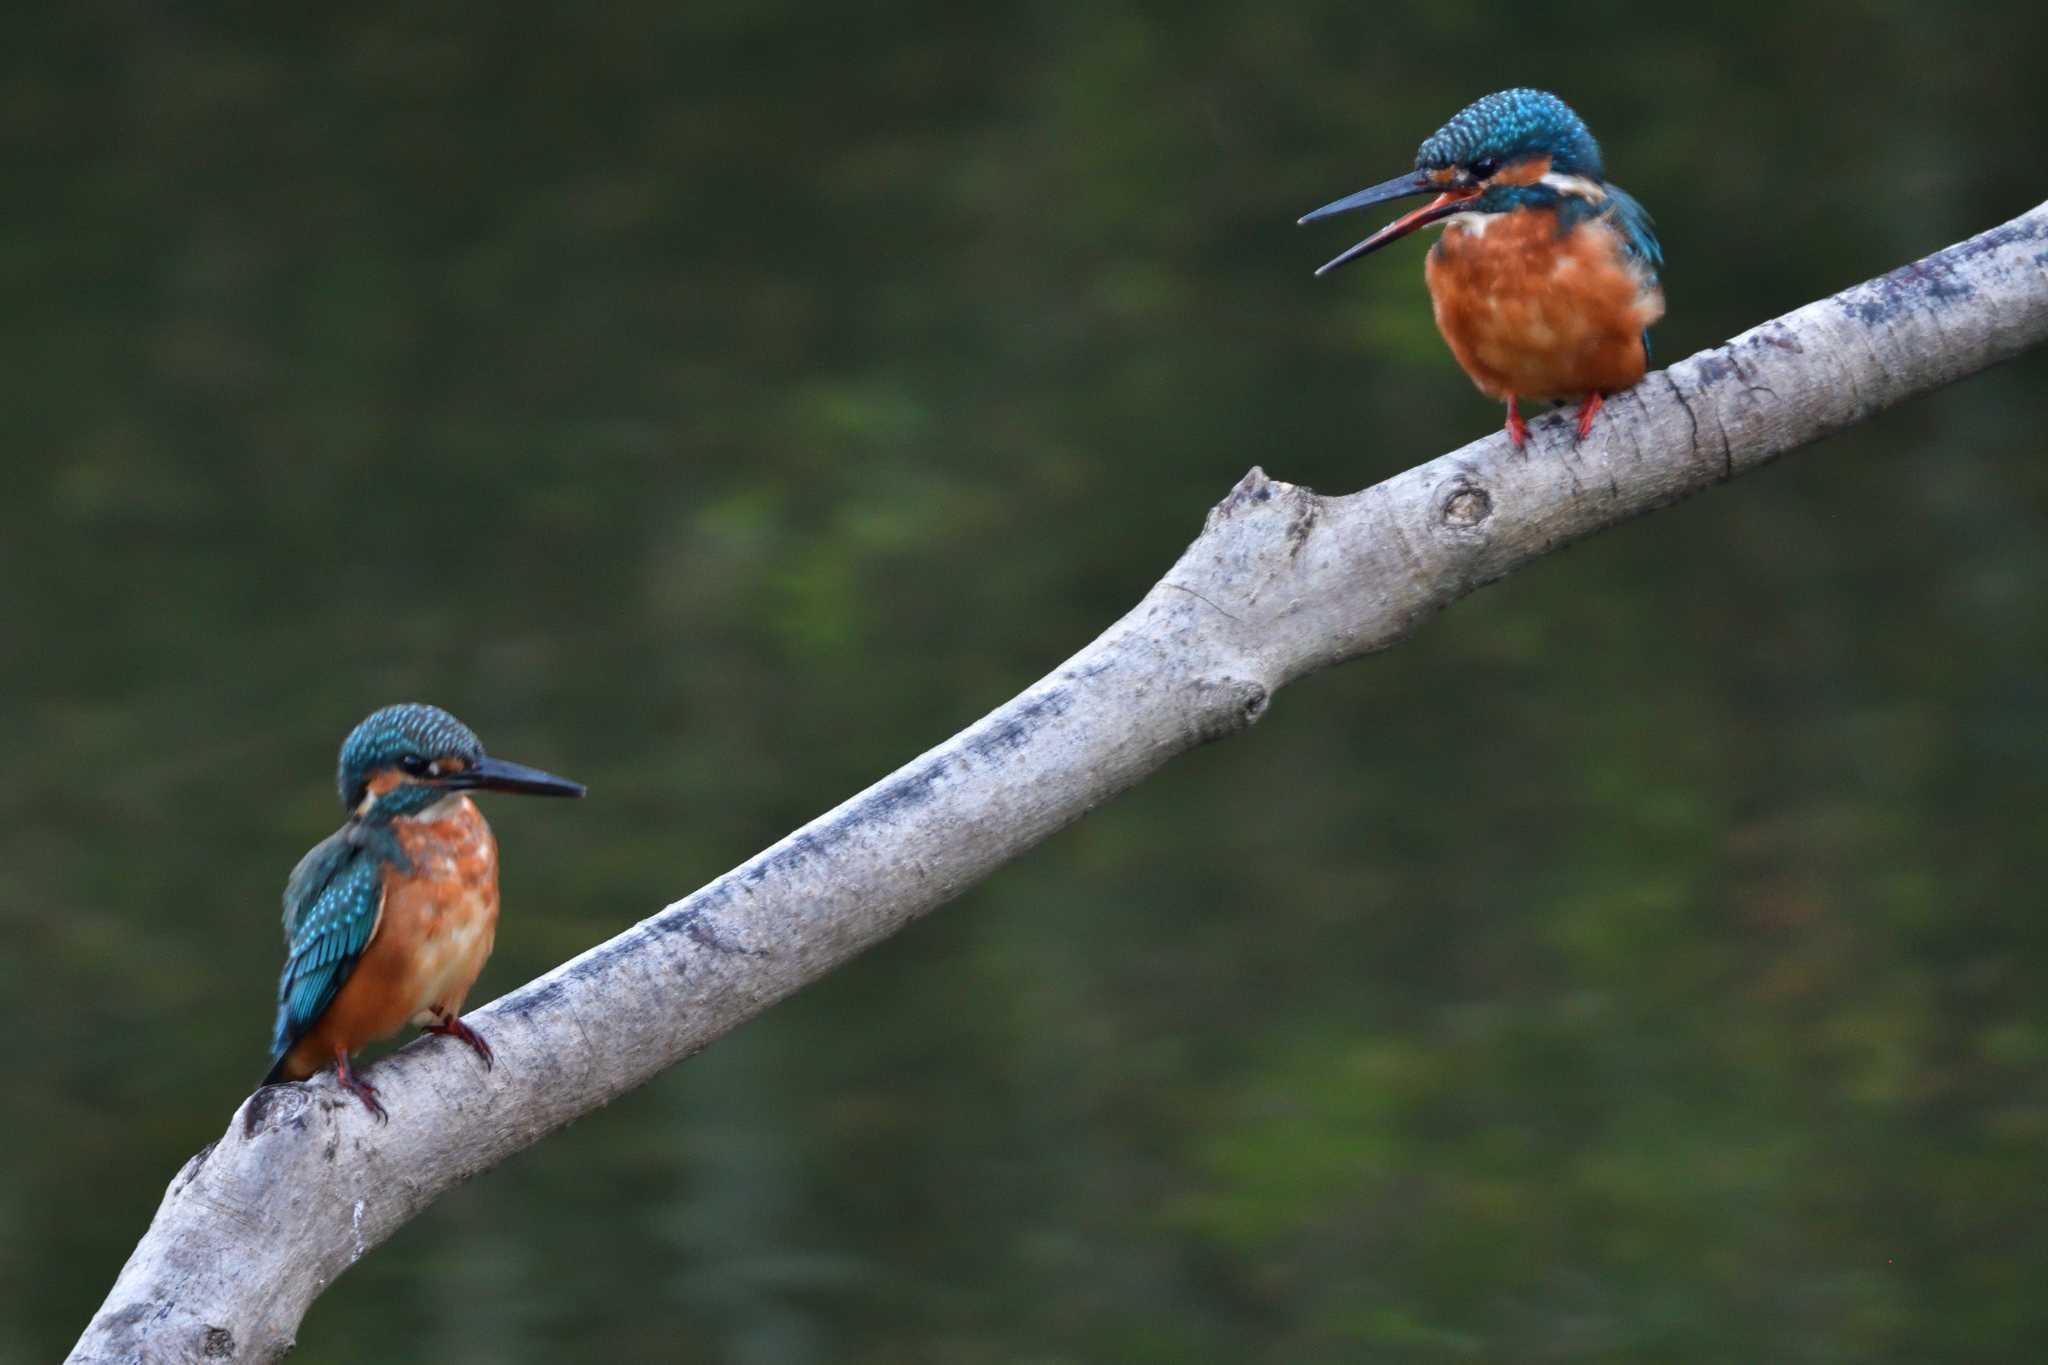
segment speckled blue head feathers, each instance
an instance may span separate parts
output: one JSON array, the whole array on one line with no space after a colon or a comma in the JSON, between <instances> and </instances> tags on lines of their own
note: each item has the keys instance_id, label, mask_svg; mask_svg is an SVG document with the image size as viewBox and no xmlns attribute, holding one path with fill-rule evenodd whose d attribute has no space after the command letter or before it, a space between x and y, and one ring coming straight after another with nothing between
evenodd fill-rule
<instances>
[{"instance_id":1,"label":"speckled blue head feathers","mask_svg":"<svg viewBox=\"0 0 2048 1365\"><path fill-rule=\"evenodd\" d=\"M1504 165L1535 155L1548 154L1555 172L1598 180L1603 176L1599 147L1578 115L1556 95L1534 89L1518 88L1490 94L1470 104L1420 145L1415 162L1419 170L1440 170L1489 162Z\"/></svg>"},{"instance_id":2,"label":"speckled blue head feathers","mask_svg":"<svg viewBox=\"0 0 2048 1365\"><path fill-rule=\"evenodd\" d=\"M387 706L371 714L351 732L340 748L336 785L344 807L352 810L362 803L372 774L393 767L424 772L434 760L455 757L472 766L484 757L484 748L475 733L446 711L428 704L409 703Z\"/></svg>"}]
</instances>

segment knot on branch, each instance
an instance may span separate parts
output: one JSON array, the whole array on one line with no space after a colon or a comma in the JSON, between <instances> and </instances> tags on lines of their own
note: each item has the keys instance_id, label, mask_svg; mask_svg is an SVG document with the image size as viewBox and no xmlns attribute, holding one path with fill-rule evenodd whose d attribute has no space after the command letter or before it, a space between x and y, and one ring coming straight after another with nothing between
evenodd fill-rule
<instances>
[{"instance_id":1,"label":"knot on branch","mask_svg":"<svg viewBox=\"0 0 2048 1365\"><path fill-rule=\"evenodd\" d=\"M1224 554L1243 554L1243 547L1250 547L1254 553L1264 553L1266 548L1258 543L1257 534L1272 525L1270 518L1284 515L1285 521L1278 534L1289 564L1300 557L1320 519L1325 500L1310 488L1268 478L1261 467L1254 466L1210 512L1204 523L1204 539L1241 519L1248 530L1256 528L1250 541L1240 537L1234 543L1236 548ZM1253 514L1269 519L1259 521Z\"/></svg>"},{"instance_id":2,"label":"knot on branch","mask_svg":"<svg viewBox=\"0 0 2048 1365\"><path fill-rule=\"evenodd\" d=\"M303 1131L307 1125L311 1103L310 1097L300 1084L284 1083L263 1086L256 1090L245 1103L244 1111L243 1134L245 1138L254 1138L261 1132L278 1130L288 1126Z\"/></svg>"},{"instance_id":3,"label":"knot on branch","mask_svg":"<svg viewBox=\"0 0 2048 1365\"><path fill-rule=\"evenodd\" d=\"M1453 531L1471 531L1489 519L1493 511L1493 496L1487 488L1468 474L1458 473L1438 487L1434 500L1434 522Z\"/></svg>"},{"instance_id":4,"label":"knot on branch","mask_svg":"<svg viewBox=\"0 0 2048 1365\"><path fill-rule=\"evenodd\" d=\"M1269 501L1275 491L1275 484L1265 473L1262 467L1254 465L1212 511L1211 521L1226 520L1253 506Z\"/></svg>"},{"instance_id":5,"label":"knot on branch","mask_svg":"<svg viewBox=\"0 0 2048 1365\"><path fill-rule=\"evenodd\" d=\"M1213 530L1219 525L1276 501L1295 500L1294 517L1303 537L1315 518L1315 506L1321 500L1312 490L1268 477L1260 466L1254 466L1211 511L1205 523L1205 530Z\"/></svg>"},{"instance_id":6,"label":"knot on branch","mask_svg":"<svg viewBox=\"0 0 2048 1365\"><path fill-rule=\"evenodd\" d=\"M1248 728L1262 717L1270 703L1270 690L1258 681L1239 677L1202 678L1195 683L1199 700L1195 716L1196 732L1200 742L1207 743L1231 736Z\"/></svg>"}]
</instances>

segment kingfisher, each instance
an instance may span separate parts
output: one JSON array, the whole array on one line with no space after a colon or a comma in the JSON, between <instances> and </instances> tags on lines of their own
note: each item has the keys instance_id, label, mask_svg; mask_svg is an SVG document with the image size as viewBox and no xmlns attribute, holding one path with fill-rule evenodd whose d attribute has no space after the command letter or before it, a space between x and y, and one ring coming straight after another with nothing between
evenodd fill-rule
<instances>
[{"instance_id":1,"label":"kingfisher","mask_svg":"<svg viewBox=\"0 0 2048 1365\"><path fill-rule=\"evenodd\" d=\"M291 873L282 898L286 959L280 979L268 1085L307 1078L331 1064L341 1085L382 1122L388 1116L375 1088L353 1071L349 1056L368 1043L392 1036L409 1022L468 1044L489 1068L494 1060L488 1041L459 1018L464 999L492 950L499 906L497 848L491 830L468 793L479 789L558 797L583 797L584 786L539 770L488 756L475 733L445 710L411 702L377 709L350 733L340 748L336 787L349 817L341 829L310 849Z\"/></svg>"},{"instance_id":2,"label":"kingfisher","mask_svg":"<svg viewBox=\"0 0 2048 1365\"><path fill-rule=\"evenodd\" d=\"M1298 220L1302 224L1412 195L1431 194L1433 200L1388 224L1317 269L1320 277L1423 227L1442 224L1444 232L1426 255L1425 274L1437 326L1460 366L1482 392L1507 406L1506 429L1519 451L1528 438L1517 400L1579 400L1577 435L1584 440L1607 396L1640 382L1651 360L1648 329L1665 311L1657 274L1664 260L1648 213L1634 197L1604 180L1600 149L1582 120L1560 97L1540 90L1519 88L1490 94L1469 105L1419 146L1415 170L1329 203Z\"/></svg>"}]
</instances>

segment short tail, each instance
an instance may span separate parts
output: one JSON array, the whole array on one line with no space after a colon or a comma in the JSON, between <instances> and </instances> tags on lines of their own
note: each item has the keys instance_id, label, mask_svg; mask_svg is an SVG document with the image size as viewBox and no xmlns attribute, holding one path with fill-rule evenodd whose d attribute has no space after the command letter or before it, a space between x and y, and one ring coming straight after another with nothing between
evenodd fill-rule
<instances>
[{"instance_id":1,"label":"short tail","mask_svg":"<svg viewBox=\"0 0 2048 1365\"><path fill-rule=\"evenodd\" d=\"M258 1087L285 1083L298 1078L284 1074L284 1070L298 1036L289 1027L289 1017L285 1002L280 1000L272 1038L272 1064L268 1073Z\"/></svg>"}]
</instances>

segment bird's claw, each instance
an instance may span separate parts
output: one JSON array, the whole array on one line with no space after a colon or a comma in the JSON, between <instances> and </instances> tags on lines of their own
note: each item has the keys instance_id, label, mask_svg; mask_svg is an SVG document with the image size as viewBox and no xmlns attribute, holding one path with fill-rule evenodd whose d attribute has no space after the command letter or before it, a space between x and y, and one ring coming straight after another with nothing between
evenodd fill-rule
<instances>
[{"instance_id":1,"label":"bird's claw","mask_svg":"<svg viewBox=\"0 0 2048 1365\"><path fill-rule=\"evenodd\" d=\"M379 1123L388 1123L388 1112L379 1100L376 1088L356 1075L351 1067L345 1054L337 1056L337 1080L343 1090L356 1097Z\"/></svg>"},{"instance_id":2,"label":"bird's claw","mask_svg":"<svg viewBox=\"0 0 2048 1365\"><path fill-rule=\"evenodd\" d=\"M487 1040L458 1017L450 1015L424 1027L424 1032L452 1037L464 1043L477 1053L488 1070L494 1068L494 1053Z\"/></svg>"},{"instance_id":3,"label":"bird's claw","mask_svg":"<svg viewBox=\"0 0 2048 1365\"><path fill-rule=\"evenodd\" d=\"M1576 432L1576 441L1583 441L1590 434L1595 418L1604 406L1604 396L1596 391L1586 395L1579 408Z\"/></svg>"}]
</instances>

